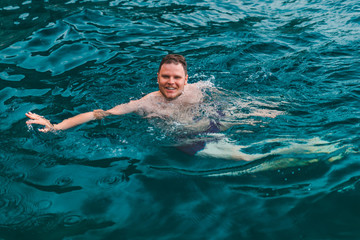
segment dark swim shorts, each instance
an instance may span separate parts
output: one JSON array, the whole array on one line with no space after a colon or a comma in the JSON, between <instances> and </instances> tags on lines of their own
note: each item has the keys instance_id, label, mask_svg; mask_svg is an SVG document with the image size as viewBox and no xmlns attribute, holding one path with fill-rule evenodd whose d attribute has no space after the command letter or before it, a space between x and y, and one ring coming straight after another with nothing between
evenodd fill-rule
<instances>
[{"instance_id":1,"label":"dark swim shorts","mask_svg":"<svg viewBox=\"0 0 360 240\"><path fill-rule=\"evenodd\" d=\"M201 140L197 141L192 142L194 143L182 145L177 147L177 149L178 149L185 153L189 155L194 155L205 148L206 143L204 140ZM205 131L202 133L217 133L221 132L220 127L220 122L214 120L210 120L210 124L209 128Z\"/></svg>"}]
</instances>

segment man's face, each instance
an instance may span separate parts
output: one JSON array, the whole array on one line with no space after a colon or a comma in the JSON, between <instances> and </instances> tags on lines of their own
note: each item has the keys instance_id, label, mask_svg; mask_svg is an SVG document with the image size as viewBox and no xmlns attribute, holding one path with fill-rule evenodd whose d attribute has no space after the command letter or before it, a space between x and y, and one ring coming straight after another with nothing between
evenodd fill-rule
<instances>
[{"instance_id":1,"label":"man's face","mask_svg":"<svg viewBox=\"0 0 360 240\"><path fill-rule=\"evenodd\" d=\"M169 64L163 64L160 69L158 73L158 79L159 89L163 96L169 100L171 100L175 99L183 93L184 87L187 83L188 75L186 75L183 67L180 63L178 64L171 63Z\"/></svg>"}]
</instances>

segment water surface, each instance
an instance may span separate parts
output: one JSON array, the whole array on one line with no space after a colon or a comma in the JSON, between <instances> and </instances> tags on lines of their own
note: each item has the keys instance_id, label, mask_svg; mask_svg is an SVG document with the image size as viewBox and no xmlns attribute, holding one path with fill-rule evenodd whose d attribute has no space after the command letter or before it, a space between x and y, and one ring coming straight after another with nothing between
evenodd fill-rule
<instances>
[{"instance_id":1,"label":"water surface","mask_svg":"<svg viewBox=\"0 0 360 240\"><path fill-rule=\"evenodd\" d=\"M290 239L357 239L360 234L358 226L360 210L358 147L360 83L359 79L360 59L359 49L360 29L359 7L356 1L295 0L219 1L113 1L3 0L0 4L0 125L2 133L0 155L0 239ZM25 112L33 111L57 122L73 115L99 108L107 109L157 90L156 74L161 57L169 53L183 54L189 63L189 82L203 81L221 90L221 94L210 95L209 99L232 115L226 121L233 126L219 135L208 135L199 137L215 138L237 147L245 154L265 154L259 159L249 162L230 160L225 157L228 149L223 149L224 155L189 156L173 147L177 127L157 120L148 120L132 114L90 123L64 132L43 134L26 126ZM274 118L258 116L259 111L282 113Z\"/></svg>"}]
</instances>

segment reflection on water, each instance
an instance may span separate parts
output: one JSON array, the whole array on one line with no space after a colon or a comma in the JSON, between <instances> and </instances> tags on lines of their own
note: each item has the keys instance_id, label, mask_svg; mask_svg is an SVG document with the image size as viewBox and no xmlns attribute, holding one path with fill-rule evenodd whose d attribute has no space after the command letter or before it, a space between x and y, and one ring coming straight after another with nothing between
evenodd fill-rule
<instances>
[{"instance_id":1,"label":"reflection on water","mask_svg":"<svg viewBox=\"0 0 360 240\"><path fill-rule=\"evenodd\" d=\"M206 239L288 239L290 235L300 239L354 239L358 238L359 165L358 161L359 131L359 20L357 2L349 0L339 2L327 1L183 1L179 2L138 0L134 1L34 0L3 0L0 5L0 128L2 133L0 155L0 239L7 239L197 239L201 236ZM135 115L111 117L63 132L43 134L26 126L24 113L30 110L46 116L54 123L74 115L95 109L107 109L157 90L156 73L161 57L170 52L183 54L188 59L190 82L205 82L208 87L203 105L190 110L200 112L194 124L204 117L221 121L221 132L185 132L188 124L160 119L144 119ZM189 155L179 150L179 144L207 142L207 146L195 155Z\"/></svg>"}]
</instances>

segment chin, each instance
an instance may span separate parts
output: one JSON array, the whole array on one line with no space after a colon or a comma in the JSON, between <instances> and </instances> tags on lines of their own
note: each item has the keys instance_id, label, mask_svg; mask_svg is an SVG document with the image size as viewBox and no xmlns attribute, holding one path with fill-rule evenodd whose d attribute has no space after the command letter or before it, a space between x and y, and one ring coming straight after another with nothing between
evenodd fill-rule
<instances>
[{"instance_id":1,"label":"chin","mask_svg":"<svg viewBox=\"0 0 360 240\"><path fill-rule=\"evenodd\" d=\"M166 94L168 95L163 95L169 100L173 100L179 97L181 94Z\"/></svg>"},{"instance_id":2,"label":"chin","mask_svg":"<svg viewBox=\"0 0 360 240\"><path fill-rule=\"evenodd\" d=\"M168 93L165 91L160 91L165 98L169 100L173 100L177 98L182 94L180 93Z\"/></svg>"},{"instance_id":3,"label":"chin","mask_svg":"<svg viewBox=\"0 0 360 240\"><path fill-rule=\"evenodd\" d=\"M169 96L164 96L169 100L173 100L177 98L179 96L177 95L175 96L171 95Z\"/></svg>"}]
</instances>

